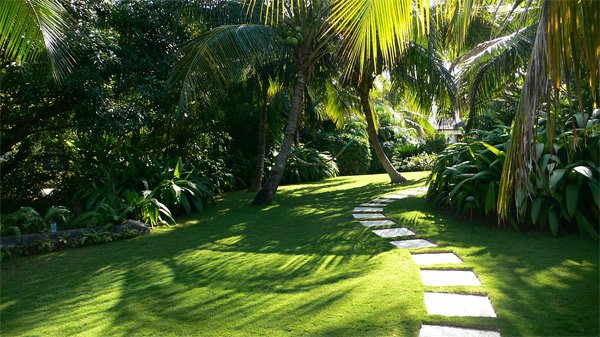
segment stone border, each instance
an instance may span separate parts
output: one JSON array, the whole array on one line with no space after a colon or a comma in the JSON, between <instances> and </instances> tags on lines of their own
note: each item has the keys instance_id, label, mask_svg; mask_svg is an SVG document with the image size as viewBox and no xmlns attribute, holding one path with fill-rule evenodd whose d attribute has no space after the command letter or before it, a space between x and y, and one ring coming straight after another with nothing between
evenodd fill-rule
<instances>
[{"instance_id":1,"label":"stone border","mask_svg":"<svg viewBox=\"0 0 600 337\"><path fill-rule=\"evenodd\" d=\"M0 238L0 261L6 256L22 256L54 251L70 247L76 247L108 242L115 241L121 239L147 234L151 231L151 226L141 222L133 220L128 220L123 223L106 228L106 226L99 226L91 228L83 228L52 232L35 233L23 235L19 238L13 236Z\"/></svg>"}]
</instances>

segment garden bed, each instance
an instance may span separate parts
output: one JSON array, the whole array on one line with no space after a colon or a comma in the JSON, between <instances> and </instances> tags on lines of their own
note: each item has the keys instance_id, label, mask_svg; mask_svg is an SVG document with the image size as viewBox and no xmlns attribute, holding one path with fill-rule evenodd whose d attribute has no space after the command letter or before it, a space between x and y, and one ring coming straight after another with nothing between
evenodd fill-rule
<instances>
[{"instance_id":1,"label":"garden bed","mask_svg":"<svg viewBox=\"0 0 600 337\"><path fill-rule=\"evenodd\" d=\"M35 233L23 235L19 237L15 236L0 237L0 257L22 255L30 255L44 252L48 252L70 247L75 247L103 243L136 236L146 234L150 232L152 226L133 220L129 220L121 224L109 227L103 226L98 226L91 228L83 228L52 232Z\"/></svg>"}]
</instances>

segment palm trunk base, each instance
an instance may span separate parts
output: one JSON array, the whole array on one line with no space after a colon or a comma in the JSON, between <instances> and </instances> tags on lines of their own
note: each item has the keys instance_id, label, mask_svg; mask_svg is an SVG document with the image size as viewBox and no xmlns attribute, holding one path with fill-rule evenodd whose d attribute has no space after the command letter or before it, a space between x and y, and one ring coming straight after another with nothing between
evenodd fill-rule
<instances>
[{"instance_id":1,"label":"palm trunk base","mask_svg":"<svg viewBox=\"0 0 600 337\"><path fill-rule=\"evenodd\" d=\"M400 174L396 172L398 174L389 174L390 178L392 184L396 184L403 183L407 181L407 179Z\"/></svg>"}]
</instances>

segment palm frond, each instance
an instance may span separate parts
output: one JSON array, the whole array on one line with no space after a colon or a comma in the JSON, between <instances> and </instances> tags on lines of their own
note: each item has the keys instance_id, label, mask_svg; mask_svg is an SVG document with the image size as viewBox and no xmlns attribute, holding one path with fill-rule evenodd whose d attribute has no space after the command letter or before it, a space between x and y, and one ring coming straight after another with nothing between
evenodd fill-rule
<instances>
[{"instance_id":1,"label":"palm frond","mask_svg":"<svg viewBox=\"0 0 600 337\"><path fill-rule=\"evenodd\" d=\"M369 73L372 66L376 71L381 68L380 63L390 63L399 56L404 48L413 36L416 16L418 25L422 31L426 31L427 27L429 11L429 0L418 0L413 8L413 0L339 0L334 3L329 19L332 29L344 38L344 46L341 52L343 57L346 61L348 71L352 71L357 65L361 71L361 76L364 72Z\"/></svg>"},{"instance_id":2,"label":"palm frond","mask_svg":"<svg viewBox=\"0 0 600 337\"><path fill-rule=\"evenodd\" d=\"M69 51L65 41L65 35L72 27L72 23L65 8L56 0L9 0L0 2L0 51L4 57L19 62L31 61L43 54L47 54L55 78L61 78L70 72L74 64L74 60Z\"/></svg>"},{"instance_id":3,"label":"palm frond","mask_svg":"<svg viewBox=\"0 0 600 337\"><path fill-rule=\"evenodd\" d=\"M338 128L342 127L351 115L356 115L360 114L358 99L355 94L336 85L330 82L326 82L326 94L325 103L323 111L324 115L331 119L335 123Z\"/></svg>"},{"instance_id":4,"label":"palm frond","mask_svg":"<svg viewBox=\"0 0 600 337\"><path fill-rule=\"evenodd\" d=\"M471 129L476 116L485 108L496 94L502 91L506 84L514 81L519 72L527 63L535 37L536 25L534 25L512 34L481 43L462 55L453 62L451 69L455 69L461 101L459 102L463 115L469 115L466 130Z\"/></svg>"},{"instance_id":5,"label":"palm frond","mask_svg":"<svg viewBox=\"0 0 600 337\"><path fill-rule=\"evenodd\" d=\"M217 89L223 88L227 83L241 79L246 71L253 67L258 67L262 64L270 62L285 55L286 50L281 48L282 44L279 36L271 26L253 24L221 26L206 32L190 42L185 49L185 56L175 65L173 73L173 79L178 82L182 82L182 89L180 97L180 110L184 108L188 101L202 97L206 100L209 92L208 88Z\"/></svg>"},{"instance_id":6,"label":"palm frond","mask_svg":"<svg viewBox=\"0 0 600 337\"><path fill-rule=\"evenodd\" d=\"M422 111L431 111L433 105L436 105L440 111L447 111L456 106L457 99L456 94L456 85L453 76L446 67L442 58L432 46L424 47L415 43L410 43L403 54L390 68L390 73L392 78L394 91L404 91L419 106Z\"/></svg>"}]
</instances>

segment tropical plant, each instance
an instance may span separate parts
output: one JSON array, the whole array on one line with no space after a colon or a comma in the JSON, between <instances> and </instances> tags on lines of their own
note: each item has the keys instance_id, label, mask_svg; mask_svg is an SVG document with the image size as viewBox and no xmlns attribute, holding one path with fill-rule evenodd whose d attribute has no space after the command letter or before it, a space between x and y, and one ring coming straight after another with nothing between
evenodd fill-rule
<instances>
[{"instance_id":1,"label":"tropical plant","mask_svg":"<svg viewBox=\"0 0 600 337\"><path fill-rule=\"evenodd\" d=\"M571 113L591 114L593 109L599 106L600 95L596 92L600 69L596 66L600 47L600 29L594 24L600 20L600 2L592 0L573 1L565 0L544 0L534 2L540 4L541 12L525 82L516 115L510 146L503 169L497 208L501 220L507 218L514 202L518 205L517 196L530 193L526 188L529 174L534 167L532 154L535 135L536 116L545 102L553 102L554 116L561 114L558 103L561 89L565 85L567 98L575 97L578 104L571 109ZM429 1L418 1L413 5L412 1L388 3L384 1L367 0L363 1L337 1L332 12L332 24L350 43L346 45L345 52L353 62L349 63L348 69L352 69L358 61L362 72L368 62L377 64L378 54L386 64L397 57L396 47L402 42L401 30L406 21L401 18L394 20L380 20L387 15L400 15L402 7L405 11L414 8L422 15L419 27L426 31L429 25ZM450 1L439 7L442 20L450 23L448 36L458 47L464 44L469 26L477 10L487 10L488 2L476 2ZM527 12L534 1L516 1L509 14ZM555 137L547 137L547 149L551 151ZM584 102L583 95L584 89L590 92L591 99Z\"/></svg>"},{"instance_id":2,"label":"tropical plant","mask_svg":"<svg viewBox=\"0 0 600 337\"><path fill-rule=\"evenodd\" d=\"M17 211L2 217L1 230L1 235L8 235L13 234L18 236L30 233L40 232L49 229L42 216L34 209L30 207L20 207Z\"/></svg>"},{"instance_id":3,"label":"tropical plant","mask_svg":"<svg viewBox=\"0 0 600 337\"><path fill-rule=\"evenodd\" d=\"M303 143L298 147L293 147L291 154L282 179L283 184L317 181L337 176L339 172L338 167L335 161L328 152L320 152L315 149L306 147Z\"/></svg>"},{"instance_id":4,"label":"tropical plant","mask_svg":"<svg viewBox=\"0 0 600 337\"><path fill-rule=\"evenodd\" d=\"M535 35L537 24L530 26L510 34L480 43L459 57L452 63L451 70L453 70L458 83L460 101L461 115L467 115L466 131L472 129L478 117L496 96L502 97L507 95L506 88L525 76L525 67L530 57Z\"/></svg>"},{"instance_id":5,"label":"tropical plant","mask_svg":"<svg viewBox=\"0 0 600 337\"><path fill-rule=\"evenodd\" d=\"M69 221L71 217L71 213L69 209L63 206L51 206L46 212L44 216L45 221L50 224L55 222L59 226L65 226Z\"/></svg>"},{"instance_id":6,"label":"tropical plant","mask_svg":"<svg viewBox=\"0 0 600 337\"><path fill-rule=\"evenodd\" d=\"M253 203L258 204L270 203L274 199L277 188L280 182L297 133L297 125L306 86L311 79L318 61L329 52L323 40L328 31L325 21L329 6L321 2L299 2L293 6L286 6L288 13L278 12L284 3L267 2L258 4L254 1L246 1L248 12L253 13L258 9L265 24L224 25L211 30L193 42L192 46L181 64L182 73L186 74L184 80L183 102L198 97L197 90L203 82L202 77L206 74L215 79L224 79L230 76L227 72L237 67L231 67L231 62L239 63L239 60L261 60L257 55L267 55L272 58L275 51L281 51L280 46L287 45L289 54L293 62L296 77L288 119L281 147L275 161L275 165L271 170L262 188L254 198ZM283 32L284 40L278 32Z\"/></svg>"},{"instance_id":7,"label":"tropical plant","mask_svg":"<svg viewBox=\"0 0 600 337\"><path fill-rule=\"evenodd\" d=\"M393 157L392 161L394 165L398 170L402 172L413 171L429 171L433 169L437 161L437 154L430 154L425 152L406 158L402 159Z\"/></svg>"},{"instance_id":8,"label":"tropical plant","mask_svg":"<svg viewBox=\"0 0 600 337\"><path fill-rule=\"evenodd\" d=\"M473 130L466 138L465 143L456 143L449 146L440 154L428 180L429 184L428 197L432 198L435 204L439 206L448 206L454 209L457 214L463 214L469 209L485 214L489 214L495 210L499 180L506 154L505 153L507 142L510 136L510 129L505 127L489 131ZM470 203L465 202L467 197L473 197Z\"/></svg>"},{"instance_id":9,"label":"tropical plant","mask_svg":"<svg viewBox=\"0 0 600 337\"><path fill-rule=\"evenodd\" d=\"M531 172L528 181L529 195L521 193L516 196L516 204L507 220L516 228L536 227L549 230L553 235L574 230L593 238L598 239L600 218L599 214L600 206L599 155L600 151L599 116L587 116L576 118L576 132L572 132L570 122L556 129L555 133L548 131L548 120L543 115L538 122L538 138L534 146L537 165L537 169ZM510 129L506 127L488 132L476 130L469 134L465 143L453 144L442 153L429 179L430 185L428 196L439 206L449 206L459 214L463 214L468 210L483 214L495 213L498 200L502 169L510 142ZM556 134L552 150L545 149L546 137ZM592 131L586 140L585 133L588 129Z\"/></svg>"},{"instance_id":10,"label":"tropical plant","mask_svg":"<svg viewBox=\"0 0 600 337\"><path fill-rule=\"evenodd\" d=\"M330 131L322 131L318 133L311 145L320 150L329 152L338 156L335 161L338 167L340 175L352 175L367 174L369 169L371 155L368 141L364 135L358 135L352 134L343 130L334 130Z\"/></svg>"}]
</instances>

